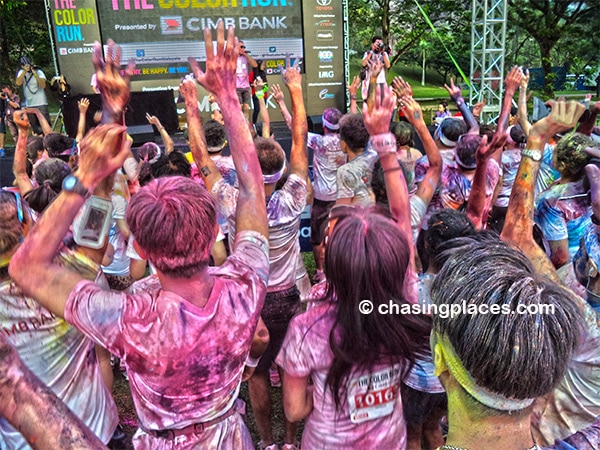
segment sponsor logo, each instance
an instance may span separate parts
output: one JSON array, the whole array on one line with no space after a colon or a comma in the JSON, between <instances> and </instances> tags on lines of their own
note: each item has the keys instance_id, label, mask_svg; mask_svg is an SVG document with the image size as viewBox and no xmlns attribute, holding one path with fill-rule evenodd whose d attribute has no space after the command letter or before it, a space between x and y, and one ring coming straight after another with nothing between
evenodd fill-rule
<instances>
[{"instance_id":1,"label":"sponsor logo","mask_svg":"<svg viewBox=\"0 0 600 450\"><path fill-rule=\"evenodd\" d=\"M161 35L179 35L184 33L182 16L161 16L160 19Z\"/></svg>"},{"instance_id":2,"label":"sponsor logo","mask_svg":"<svg viewBox=\"0 0 600 450\"><path fill-rule=\"evenodd\" d=\"M323 19L323 20L316 22L314 26L317 27L333 27L337 25L330 20L328 19Z\"/></svg>"},{"instance_id":3,"label":"sponsor logo","mask_svg":"<svg viewBox=\"0 0 600 450\"><path fill-rule=\"evenodd\" d=\"M332 99L336 96L333 94L328 92L328 89L324 89L319 92L319 98L323 100L326 99Z\"/></svg>"},{"instance_id":4,"label":"sponsor logo","mask_svg":"<svg viewBox=\"0 0 600 450\"><path fill-rule=\"evenodd\" d=\"M321 6L327 6L331 4L332 0L316 0L316 3Z\"/></svg>"},{"instance_id":5,"label":"sponsor logo","mask_svg":"<svg viewBox=\"0 0 600 450\"><path fill-rule=\"evenodd\" d=\"M327 30L328 31L322 30L320 30L316 32L316 40L319 41L329 41L334 39L334 36L333 31Z\"/></svg>"},{"instance_id":6,"label":"sponsor logo","mask_svg":"<svg viewBox=\"0 0 600 450\"><path fill-rule=\"evenodd\" d=\"M145 57L145 50L143 49L137 49L136 52L136 57L141 58Z\"/></svg>"},{"instance_id":7,"label":"sponsor logo","mask_svg":"<svg viewBox=\"0 0 600 450\"><path fill-rule=\"evenodd\" d=\"M67 55L67 48L61 47L59 50L59 54L62 55Z\"/></svg>"},{"instance_id":8,"label":"sponsor logo","mask_svg":"<svg viewBox=\"0 0 600 450\"><path fill-rule=\"evenodd\" d=\"M332 70L328 70L330 71L319 71L318 76L318 78L322 79L323 78L329 79L334 78L334 71Z\"/></svg>"},{"instance_id":9,"label":"sponsor logo","mask_svg":"<svg viewBox=\"0 0 600 450\"><path fill-rule=\"evenodd\" d=\"M318 58L321 63L328 63L333 61L333 52L328 50L320 50L318 53Z\"/></svg>"}]
</instances>

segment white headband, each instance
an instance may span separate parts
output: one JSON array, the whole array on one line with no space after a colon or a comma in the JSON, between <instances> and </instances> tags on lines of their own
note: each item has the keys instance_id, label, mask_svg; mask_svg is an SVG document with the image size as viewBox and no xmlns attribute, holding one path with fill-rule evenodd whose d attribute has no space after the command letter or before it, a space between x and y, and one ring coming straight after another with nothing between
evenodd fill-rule
<instances>
[{"instance_id":1,"label":"white headband","mask_svg":"<svg viewBox=\"0 0 600 450\"><path fill-rule=\"evenodd\" d=\"M323 117L322 120L324 126L332 130L339 130L340 127L339 124L333 124Z\"/></svg>"},{"instance_id":2,"label":"white headband","mask_svg":"<svg viewBox=\"0 0 600 450\"><path fill-rule=\"evenodd\" d=\"M270 184L277 183L281 178L285 172L286 166L286 162L284 159L284 162L281 168L278 172L272 174L268 174L268 175L263 174L263 180L264 184Z\"/></svg>"}]
</instances>

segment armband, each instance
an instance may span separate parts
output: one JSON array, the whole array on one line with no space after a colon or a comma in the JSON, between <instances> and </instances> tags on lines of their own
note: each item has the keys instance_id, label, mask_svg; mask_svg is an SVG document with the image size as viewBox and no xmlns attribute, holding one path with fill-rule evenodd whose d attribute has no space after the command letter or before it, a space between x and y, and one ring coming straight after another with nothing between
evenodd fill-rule
<instances>
[{"instance_id":1,"label":"armband","mask_svg":"<svg viewBox=\"0 0 600 450\"><path fill-rule=\"evenodd\" d=\"M261 358L262 357L254 358L249 354L246 361L245 365L249 367L256 368L258 365Z\"/></svg>"},{"instance_id":2,"label":"armband","mask_svg":"<svg viewBox=\"0 0 600 450\"><path fill-rule=\"evenodd\" d=\"M377 153L379 157L392 153L396 153L397 149L396 144L396 138L394 134L387 132L389 133L383 133L372 136L370 140L371 145Z\"/></svg>"},{"instance_id":3,"label":"armband","mask_svg":"<svg viewBox=\"0 0 600 450\"><path fill-rule=\"evenodd\" d=\"M255 94L258 99L264 98L265 94L264 95L264 91L260 90L261 91L256 90L258 91L255 91Z\"/></svg>"}]
</instances>

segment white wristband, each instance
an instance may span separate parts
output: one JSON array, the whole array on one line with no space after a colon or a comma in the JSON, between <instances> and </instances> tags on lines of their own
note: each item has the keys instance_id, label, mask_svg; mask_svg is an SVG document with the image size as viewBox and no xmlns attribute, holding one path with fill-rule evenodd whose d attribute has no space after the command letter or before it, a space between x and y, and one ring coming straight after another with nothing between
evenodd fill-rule
<instances>
[{"instance_id":1,"label":"white wristband","mask_svg":"<svg viewBox=\"0 0 600 450\"><path fill-rule=\"evenodd\" d=\"M262 357L254 358L249 354L247 358L246 363L245 365L249 367L256 368L258 365L261 358Z\"/></svg>"},{"instance_id":2,"label":"white wristband","mask_svg":"<svg viewBox=\"0 0 600 450\"><path fill-rule=\"evenodd\" d=\"M397 152L396 142L396 138L394 134L387 132L389 133L383 133L371 136L370 141L371 145L380 157L388 154Z\"/></svg>"}]
</instances>

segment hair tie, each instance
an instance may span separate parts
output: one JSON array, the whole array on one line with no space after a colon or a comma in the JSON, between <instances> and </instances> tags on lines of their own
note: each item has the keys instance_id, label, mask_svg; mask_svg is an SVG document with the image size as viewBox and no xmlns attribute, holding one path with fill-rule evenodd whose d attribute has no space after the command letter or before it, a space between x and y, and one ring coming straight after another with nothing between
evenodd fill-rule
<instances>
[{"instance_id":1,"label":"hair tie","mask_svg":"<svg viewBox=\"0 0 600 450\"><path fill-rule=\"evenodd\" d=\"M42 184L43 187L50 187L52 190L53 181L49 179L47 179L43 181Z\"/></svg>"}]
</instances>

